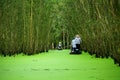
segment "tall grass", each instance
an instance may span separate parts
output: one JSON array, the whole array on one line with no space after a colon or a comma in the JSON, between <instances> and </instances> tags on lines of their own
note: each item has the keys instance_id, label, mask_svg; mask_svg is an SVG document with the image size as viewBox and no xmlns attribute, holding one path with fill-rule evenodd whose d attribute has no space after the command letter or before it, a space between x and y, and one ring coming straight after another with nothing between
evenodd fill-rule
<instances>
[{"instance_id":1,"label":"tall grass","mask_svg":"<svg viewBox=\"0 0 120 80\"><path fill-rule=\"evenodd\" d=\"M49 16L49 11L48 4L45 4L44 0L16 0L18 1L14 0L8 1L1 0L0 3L1 6L0 7L1 14L0 17L1 22L0 29L1 30L0 33L0 49L1 53L5 56L9 54L10 55L17 53L24 52L26 54L32 54L40 52L47 51L48 50L47 46L48 46L49 38L48 36L50 27Z\"/></svg>"},{"instance_id":2,"label":"tall grass","mask_svg":"<svg viewBox=\"0 0 120 80\"><path fill-rule=\"evenodd\" d=\"M112 56L120 65L120 57L117 56L120 55L120 50L119 52L120 46L120 34L119 36L120 28L119 30L120 22L120 9L119 11L120 5L120 1L116 0L80 0L72 1L74 0L69 0L70 2L66 5L68 6L68 10L66 16L66 20L68 24L74 32L75 33L79 33L82 38L82 42L81 47L82 45L82 50L84 50L90 52L91 55L95 54L97 58L98 57L105 57Z\"/></svg>"},{"instance_id":3,"label":"tall grass","mask_svg":"<svg viewBox=\"0 0 120 80\"><path fill-rule=\"evenodd\" d=\"M4 56L8 55L12 55L16 53L24 52L26 54L30 55L36 53L47 51L51 48L51 44L57 45L60 40L63 44L63 48L69 48L71 41L75 34L79 34L81 36L82 40L81 49L90 52L91 55L95 54L97 58L98 57L105 57L112 56L116 62L120 64L120 57L118 57L120 54L120 33L119 35L120 29L120 1L118 0L16 0L10 0L12 1L4 0L0 0L0 53L4 54Z\"/></svg>"}]
</instances>

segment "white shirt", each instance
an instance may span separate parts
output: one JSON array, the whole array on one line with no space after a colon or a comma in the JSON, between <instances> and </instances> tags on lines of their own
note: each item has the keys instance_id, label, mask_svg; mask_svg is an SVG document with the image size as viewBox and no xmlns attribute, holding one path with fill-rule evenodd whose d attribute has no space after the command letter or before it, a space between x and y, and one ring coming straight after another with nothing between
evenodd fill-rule
<instances>
[{"instance_id":1,"label":"white shirt","mask_svg":"<svg viewBox=\"0 0 120 80\"><path fill-rule=\"evenodd\" d=\"M60 41L58 46L62 46L61 45Z\"/></svg>"},{"instance_id":2,"label":"white shirt","mask_svg":"<svg viewBox=\"0 0 120 80\"><path fill-rule=\"evenodd\" d=\"M72 47L75 48L76 48L76 42L74 38L72 41Z\"/></svg>"},{"instance_id":3,"label":"white shirt","mask_svg":"<svg viewBox=\"0 0 120 80\"><path fill-rule=\"evenodd\" d=\"M80 44L81 42L81 38L75 38L75 40L76 44Z\"/></svg>"}]
</instances>

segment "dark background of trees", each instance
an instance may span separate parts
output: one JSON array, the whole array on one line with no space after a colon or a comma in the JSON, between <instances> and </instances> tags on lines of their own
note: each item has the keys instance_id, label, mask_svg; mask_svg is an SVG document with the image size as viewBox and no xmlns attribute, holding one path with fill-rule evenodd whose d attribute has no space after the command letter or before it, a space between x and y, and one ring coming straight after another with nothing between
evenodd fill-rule
<instances>
[{"instance_id":1,"label":"dark background of trees","mask_svg":"<svg viewBox=\"0 0 120 80\"><path fill-rule=\"evenodd\" d=\"M75 35L75 34L79 34L81 36L82 40L81 48L82 50L90 52L91 55L94 54L98 57L105 57L112 56L115 60L120 62L120 9L120 1L118 0L0 0L0 53L4 55L4 56L8 55L12 55L20 53L24 53L29 55L47 51L50 49L55 49L57 46L59 41L61 41L64 49L69 48L70 48L70 44L72 39Z\"/></svg>"}]
</instances>

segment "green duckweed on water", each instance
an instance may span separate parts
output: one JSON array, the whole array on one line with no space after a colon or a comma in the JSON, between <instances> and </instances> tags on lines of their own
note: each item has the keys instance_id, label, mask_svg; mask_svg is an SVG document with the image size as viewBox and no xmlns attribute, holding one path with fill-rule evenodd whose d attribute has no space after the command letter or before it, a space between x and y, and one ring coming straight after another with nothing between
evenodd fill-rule
<instances>
[{"instance_id":1,"label":"green duckweed on water","mask_svg":"<svg viewBox=\"0 0 120 80\"><path fill-rule=\"evenodd\" d=\"M43 53L30 56L28 56L21 54L14 56L16 57L11 56L13 57L6 56L8 57L0 57L0 80L120 80L120 67L119 67L116 65L114 65L113 61L111 58L105 59L107 58L101 59L103 58L95 58L94 56L90 56L88 53L82 52L82 54L78 55L70 55L69 52L71 51L67 50L60 50L62 51L55 50L51 50L47 53Z\"/></svg>"}]
</instances>

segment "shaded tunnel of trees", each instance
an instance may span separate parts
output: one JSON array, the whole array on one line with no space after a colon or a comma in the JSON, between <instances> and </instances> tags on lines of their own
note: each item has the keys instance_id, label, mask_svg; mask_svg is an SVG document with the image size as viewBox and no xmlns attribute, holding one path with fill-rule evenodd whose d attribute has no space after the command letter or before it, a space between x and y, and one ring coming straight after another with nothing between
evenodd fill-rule
<instances>
[{"instance_id":1,"label":"shaded tunnel of trees","mask_svg":"<svg viewBox=\"0 0 120 80\"><path fill-rule=\"evenodd\" d=\"M120 66L120 0L0 0L0 54L5 56L8 55L10 56L16 54L23 53L29 55L47 51L50 49L55 49L58 44L59 41L61 41L64 49L69 49L70 47L71 41L75 34L79 34L81 36L82 40L81 49L88 52L92 55L95 54L97 58L98 57L106 57L110 56L114 59L115 63L119 63Z\"/></svg>"}]
</instances>

